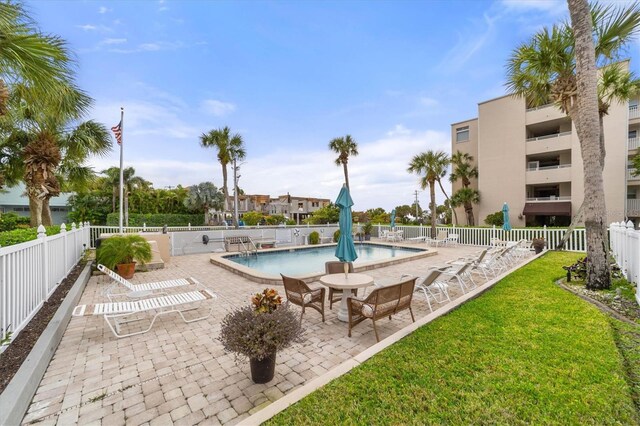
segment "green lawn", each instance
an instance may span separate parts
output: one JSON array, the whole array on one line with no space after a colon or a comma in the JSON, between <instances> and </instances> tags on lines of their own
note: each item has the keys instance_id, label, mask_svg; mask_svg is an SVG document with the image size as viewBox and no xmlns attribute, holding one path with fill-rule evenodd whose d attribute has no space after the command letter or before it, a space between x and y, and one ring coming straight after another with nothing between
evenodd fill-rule
<instances>
[{"instance_id":1,"label":"green lawn","mask_svg":"<svg viewBox=\"0 0 640 426\"><path fill-rule=\"evenodd\" d=\"M575 262L577 254L552 252L512 274L482 296L422 328L345 375L312 394L270 420L268 424L617 424L638 424L639 420L625 373L630 365L624 362L616 346L611 321L591 305L554 285L552 281L565 275L561 266Z\"/></svg>"}]
</instances>

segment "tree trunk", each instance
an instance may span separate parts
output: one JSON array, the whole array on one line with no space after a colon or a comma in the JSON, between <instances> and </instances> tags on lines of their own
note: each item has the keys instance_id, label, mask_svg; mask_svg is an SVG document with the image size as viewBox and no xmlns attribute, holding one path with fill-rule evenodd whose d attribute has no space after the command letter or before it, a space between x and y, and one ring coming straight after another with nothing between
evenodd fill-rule
<instances>
[{"instance_id":1,"label":"tree trunk","mask_svg":"<svg viewBox=\"0 0 640 426\"><path fill-rule=\"evenodd\" d=\"M51 212L50 207L50 199L45 197L42 201L42 224L45 226L49 226L53 225Z\"/></svg>"},{"instance_id":2,"label":"tree trunk","mask_svg":"<svg viewBox=\"0 0 640 426\"><path fill-rule=\"evenodd\" d=\"M30 227L37 227L42 224L42 199L39 198L30 194L29 195L30 217Z\"/></svg>"},{"instance_id":3,"label":"tree trunk","mask_svg":"<svg viewBox=\"0 0 640 426\"><path fill-rule=\"evenodd\" d=\"M116 211L116 200L118 196L119 186L113 186L112 189L112 212L115 213Z\"/></svg>"},{"instance_id":4,"label":"tree trunk","mask_svg":"<svg viewBox=\"0 0 640 426\"><path fill-rule=\"evenodd\" d=\"M465 214L466 212L467 224L469 226L474 226L475 222L474 218L473 211L472 203L467 201L464 204Z\"/></svg>"},{"instance_id":5,"label":"tree trunk","mask_svg":"<svg viewBox=\"0 0 640 426\"><path fill-rule=\"evenodd\" d=\"M124 201L123 208L123 218L124 226L128 228L129 224L128 219L129 221L128 200L129 202L128 192L125 190L123 194Z\"/></svg>"},{"instance_id":6,"label":"tree trunk","mask_svg":"<svg viewBox=\"0 0 640 426\"><path fill-rule=\"evenodd\" d=\"M228 196L229 198L228 189L228 180L226 164L222 164L223 186L224 201L222 214L225 221L226 223L226 213L228 206L228 201L229 203Z\"/></svg>"},{"instance_id":7,"label":"tree trunk","mask_svg":"<svg viewBox=\"0 0 640 426\"><path fill-rule=\"evenodd\" d=\"M451 207L451 201L449 197L443 187L439 178L437 181L442 191L446 198L449 202L450 210L452 210L454 217L455 221L455 225L458 225L459 223L455 209Z\"/></svg>"},{"instance_id":8,"label":"tree trunk","mask_svg":"<svg viewBox=\"0 0 640 426\"><path fill-rule=\"evenodd\" d=\"M436 203L435 186L435 182L429 182L430 189L431 211L431 238L435 238L436 236Z\"/></svg>"},{"instance_id":9,"label":"tree trunk","mask_svg":"<svg viewBox=\"0 0 640 426\"><path fill-rule=\"evenodd\" d=\"M343 169L345 178L345 182L347 189L351 190L350 189L348 175L347 163L345 161L343 164Z\"/></svg>"},{"instance_id":10,"label":"tree trunk","mask_svg":"<svg viewBox=\"0 0 640 426\"><path fill-rule=\"evenodd\" d=\"M575 48L577 83L577 95L576 108L572 108L572 118L576 123L576 128L580 142L584 173L584 204L588 262L587 269L586 286L590 289L604 289L610 287L610 269L607 257L608 251L606 233L606 211L602 173L603 153L601 149L599 110L597 90L597 72L593 39L592 19L589 6L586 0L568 0L568 2L575 42Z\"/></svg>"}]
</instances>

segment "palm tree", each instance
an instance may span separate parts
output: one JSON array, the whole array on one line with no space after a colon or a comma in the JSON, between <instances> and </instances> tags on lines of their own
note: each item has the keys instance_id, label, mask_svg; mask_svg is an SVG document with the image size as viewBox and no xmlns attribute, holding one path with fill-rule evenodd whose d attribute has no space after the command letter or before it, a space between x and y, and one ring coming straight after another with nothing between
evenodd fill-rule
<instances>
[{"instance_id":1,"label":"palm tree","mask_svg":"<svg viewBox=\"0 0 640 426\"><path fill-rule=\"evenodd\" d=\"M344 173L345 181L347 188L350 189L349 185L348 170L347 164L350 156L358 156L358 148L357 143L348 133L346 136L332 139L329 143L329 149L338 154L338 156L335 161L335 164L339 166L342 165Z\"/></svg>"},{"instance_id":2,"label":"palm tree","mask_svg":"<svg viewBox=\"0 0 640 426\"><path fill-rule=\"evenodd\" d=\"M409 165L407 171L421 176L420 183L422 189L426 189L429 185L430 195L431 227L431 237L435 239L436 233L436 209L435 184L437 180L446 174L446 169L449 161L447 154L442 151L430 151L414 156Z\"/></svg>"},{"instance_id":3,"label":"palm tree","mask_svg":"<svg viewBox=\"0 0 640 426\"><path fill-rule=\"evenodd\" d=\"M73 64L64 40L56 36L43 34L32 19L28 16L21 3L5 2L0 2L0 33L2 37L0 41L0 116L7 114L10 91L8 86L22 84L34 92L38 92L38 97L55 98L60 81L69 80L73 74Z\"/></svg>"},{"instance_id":4,"label":"palm tree","mask_svg":"<svg viewBox=\"0 0 640 426\"><path fill-rule=\"evenodd\" d=\"M212 182L203 182L199 184L189 187L189 192L188 196L184 201L184 205L191 210L204 211L205 220L204 223L208 225L209 209L213 208L217 210L221 210L223 203L223 196Z\"/></svg>"},{"instance_id":5,"label":"palm tree","mask_svg":"<svg viewBox=\"0 0 640 426\"><path fill-rule=\"evenodd\" d=\"M587 239L593 243L588 244L588 256L593 267L587 277L587 288L606 288L610 286L610 278L607 271L608 265L604 249L607 245L606 227L603 223L606 213L602 183L602 170L605 158L603 120L612 101L626 102L629 96L637 92L640 85L632 73L624 70L616 63L622 50L628 45L640 28L640 7L636 2L620 8L613 5L603 6L595 4L591 8L588 34L591 38L589 49L594 49L594 66L601 68L601 78L596 87L598 108L599 130L597 152L593 152L589 142L582 140L581 111L582 101L578 94L579 85L576 73L578 52L584 55L587 49L585 45L577 46L574 31L585 31L585 27L572 29L568 24L554 25L551 29L545 28L536 34L528 43L524 43L514 51L508 65L508 89L513 94L526 99L528 106L538 106L552 101L563 112L571 118L581 139L581 146L585 179L585 198L579 212L584 212ZM597 170L591 170L596 159ZM588 184L587 179L595 184ZM574 9L579 4L573 4Z\"/></svg>"},{"instance_id":6,"label":"palm tree","mask_svg":"<svg viewBox=\"0 0 640 426\"><path fill-rule=\"evenodd\" d=\"M478 171L477 167L472 165L474 158L470 154L457 151L451 156L452 171L449 178L452 183L456 182L460 180L462 184L462 188L452 195L451 205L455 207L464 205L467 221L467 225L474 226L475 222L473 212L473 204L479 202L479 192L470 188L472 178L478 178ZM462 194L458 194L463 190L467 190Z\"/></svg>"},{"instance_id":7,"label":"palm tree","mask_svg":"<svg viewBox=\"0 0 640 426\"><path fill-rule=\"evenodd\" d=\"M226 215L227 204L229 199L228 186L228 180L227 165L235 160L243 160L246 156L246 152L244 146L244 142L240 134L231 134L230 128L226 126L223 128L212 130L200 136L200 142L202 147L213 147L217 149L217 158L222 167L224 203L223 212ZM236 181L234 182L234 186L237 195ZM237 219L234 216L234 221Z\"/></svg>"},{"instance_id":8,"label":"palm tree","mask_svg":"<svg viewBox=\"0 0 640 426\"><path fill-rule=\"evenodd\" d=\"M132 191L149 189L152 185L152 183L139 176L135 176L135 169L132 167L127 167L123 169L123 196L124 226L128 226L128 201L129 195ZM119 177L120 169L117 167L112 167L101 172L101 173L107 176L106 182L112 187L113 201L119 192ZM115 206L113 210L115 213Z\"/></svg>"}]
</instances>

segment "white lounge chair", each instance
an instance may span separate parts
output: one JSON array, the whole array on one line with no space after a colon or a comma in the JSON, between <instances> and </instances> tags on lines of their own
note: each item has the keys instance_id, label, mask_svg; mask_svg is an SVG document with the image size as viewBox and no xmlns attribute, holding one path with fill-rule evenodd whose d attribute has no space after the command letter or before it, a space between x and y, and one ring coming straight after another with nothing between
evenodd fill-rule
<instances>
[{"instance_id":1,"label":"white lounge chair","mask_svg":"<svg viewBox=\"0 0 640 426\"><path fill-rule=\"evenodd\" d=\"M427 238L427 243L432 244L438 246L441 244L443 245L447 243L448 232L445 230L440 230L442 231L438 231L436 238Z\"/></svg>"},{"instance_id":2,"label":"white lounge chair","mask_svg":"<svg viewBox=\"0 0 640 426\"><path fill-rule=\"evenodd\" d=\"M432 313L433 311L431 303L431 299L438 303L442 303L446 300L451 301L448 291L448 284L444 281L441 280L441 278L443 271L439 269L431 269L426 276L416 278L415 290L421 290L424 294L430 310ZM412 275L404 274L406 275L402 275L401 280L412 277ZM438 299L437 295L441 296Z\"/></svg>"},{"instance_id":3,"label":"white lounge chair","mask_svg":"<svg viewBox=\"0 0 640 426\"><path fill-rule=\"evenodd\" d=\"M101 264L98 264L97 268L106 275L110 277L115 283L104 290L104 294L112 301L118 296L125 296L134 299L148 297L152 295L157 296L165 293L159 293L154 291L184 286L193 285L201 285L195 278L178 279L140 284L133 284L113 271ZM118 283L129 289L129 292L121 293L113 293Z\"/></svg>"},{"instance_id":4,"label":"white lounge chair","mask_svg":"<svg viewBox=\"0 0 640 426\"><path fill-rule=\"evenodd\" d=\"M472 288L477 286L471 275L471 262L467 262L459 265L451 265L453 266L457 266L457 270L453 268L441 271L445 282L455 279L458 283L463 294L470 288L465 281L469 280Z\"/></svg>"},{"instance_id":5,"label":"white lounge chair","mask_svg":"<svg viewBox=\"0 0 640 426\"><path fill-rule=\"evenodd\" d=\"M184 293L180 293L153 298L141 299L135 301L123 302L102 303L90 305L77 305L72 312L72 316L85 316L98 315L103 316L114 335L119 338L142 334L150 330L158 316L170 313L177 312L186 324L208 318L212 314L213 306L206 315L191 319L186 319L183 313L188 310L198 309L194 305L212 301L218 297L214 292L208 289L204 289ZM144 320L144 318L125 319L133 315L147 312L153 314L150 325L144 330L124 334L120 333L121 324ZM184 305L191 305L181 309L177 308Z\"/></svg>"}]
</instances>

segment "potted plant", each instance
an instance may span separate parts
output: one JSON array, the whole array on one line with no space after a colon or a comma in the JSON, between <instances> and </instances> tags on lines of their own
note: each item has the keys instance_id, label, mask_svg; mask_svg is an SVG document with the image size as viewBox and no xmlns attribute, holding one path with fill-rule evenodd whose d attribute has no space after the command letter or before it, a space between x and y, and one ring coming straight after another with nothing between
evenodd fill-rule
<instances>
[{"instance_id":1,"label":"potted plant","mask_svg":"<svg viewBox=\"0 0 640 426\"><path fill-rule=\"evenodd\" d=\"M373 228L373 226L371 222L367 222L363 225L363 229L365 240L366 241L370 241L371 237L371 233Z\"/></svg>"},{"instance_id":2,"label":"potted plant","mask_svg":"<svg viewBox=\"0 0 640 426\"><path fill-rule=\"evenodd\" d=\"M540 237L538 238L534 238L532 241L532 246L534 249L536 254L538 254L542 252L545 246L545 242L544 238Z\"/></svg>"},{"instance_id":3,"label":"potted plant","mask_svg":"<svg viewBox=\"0 0 640 426\"><path fill-rule=\"evenodd\" d=\"M152 254L150 245L144 238L139 235L133 234L127 235L116 235L103 240L96 254L97 261L110 269L114 269L121 276L126 279L132 278L135 271L136 261L143 265L152 259Z\"/></svg>"},{"instance_id":4,"label":"potted plant","mask_svg":"<svg viewBox=\"0 0 640 426\"><path fill-rule=\"evenodd\" d=\"M335 242L337 243L340 237L340 231L339 229L335 231L333 235L333 242Z\"/></svg>"},{"instance_id":5,"label":"potted plant","mask_svg":"<svg viewBox=\"0 0 640 426\"><path fill-rule=\"evenodd\" d=\"M320 236L318 232L316 231L314 231L310 233L308 237L309 239L309 244L311 245L315 245L319 244L320 240Z\"/></svg>"},{"instance_id":6,"label":"potted plant","mask_svg":"<svg viewBox=\"0 0 640 426\"><path fill-rule=\"evenodd\" d=\"M302 335L302 328L298 316L285 305L282 305L282 300L275 289L266 289L261 293L255 294L251 300L251 305L240 308L230 313L222 320L220 338L224 348L241 356L246 356L250 361L252 380L256 383L267 383L273 379L277 351L284 349L293 343L301 341Z\"/></svg>"}]
</instances>

